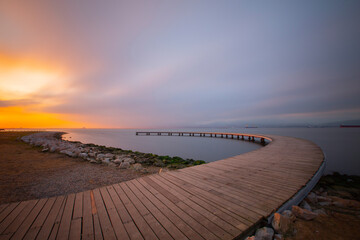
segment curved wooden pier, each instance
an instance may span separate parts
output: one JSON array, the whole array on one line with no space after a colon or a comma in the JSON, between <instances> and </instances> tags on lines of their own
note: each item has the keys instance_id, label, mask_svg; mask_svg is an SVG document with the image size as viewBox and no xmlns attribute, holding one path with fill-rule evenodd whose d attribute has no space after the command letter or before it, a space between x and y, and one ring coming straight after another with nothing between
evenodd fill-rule
<instances>
[{"instance_id":1,"label":"curved wooden pier","mask_svg":"<svg viewBox=\"0 0 360 240\"><path fill-rule=\"evenodd\" d=\"M318 146L306 140L288 137L230 133L170 132L140 132L136 134L145 134L191 136L224 137L238 139L257 140L264 143L265 139L272 141L266 146L254 151L203 165L144 177L92 190L69 195L0 205L0 239L207 239L231 239L243 237L257 225L272 215L275 211L300 198L299 193L308 191L307 186L313 185L321 174L324 164L324 155Z\"/></svg>"}]
</instances>

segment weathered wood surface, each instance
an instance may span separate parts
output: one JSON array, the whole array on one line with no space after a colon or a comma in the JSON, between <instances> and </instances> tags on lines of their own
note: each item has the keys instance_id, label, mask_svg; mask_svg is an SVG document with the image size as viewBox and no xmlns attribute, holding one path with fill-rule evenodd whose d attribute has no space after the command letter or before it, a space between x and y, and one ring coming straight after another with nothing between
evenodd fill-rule
<instances>
[{"instance_id":1,"label":"weathered wood surface","mask_svg":"<svg viewBox=\"0 0 360 240\"><path fill-rule=\"evenodd\" d=\"M324 157L320 148L309 141L289 137L256 135L255 138L272 140L270 144L257 150L207 164L144 177L97 189L69 195L0 205L0 239L207 239L231 239L241 236L258 223L269 216L307 184L322 164ZM245 134L225 133L216 133L235 137Z\"/></svg>"}]
</instances>

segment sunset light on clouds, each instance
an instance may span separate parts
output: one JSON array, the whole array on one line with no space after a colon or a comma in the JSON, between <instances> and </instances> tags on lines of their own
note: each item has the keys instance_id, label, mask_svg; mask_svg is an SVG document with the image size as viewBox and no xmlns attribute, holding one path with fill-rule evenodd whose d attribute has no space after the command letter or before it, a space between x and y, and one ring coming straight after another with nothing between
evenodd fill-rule
<instances>
[{"instance_id":1,"label":"sunset light on clouds","mask_svg":"<svg viewBox=\"0 0 360 240\"><path fill-rule=\"evenodd\" d=\"M360 14L360 3L356 1L301 1L297 2L211 1L85 1L0 1L0 128L23 127L96 127L119 128L202 126L242 126L246 124L316 124L360 119Z\"/></svg>"}]
</instances>

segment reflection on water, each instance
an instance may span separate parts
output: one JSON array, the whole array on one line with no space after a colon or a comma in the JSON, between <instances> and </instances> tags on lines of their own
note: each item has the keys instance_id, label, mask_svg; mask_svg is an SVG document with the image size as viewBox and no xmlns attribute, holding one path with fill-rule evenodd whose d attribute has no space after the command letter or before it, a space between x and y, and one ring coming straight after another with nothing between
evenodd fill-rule
<instances>
[{"instance_id":1,"label":"reflection on water","mask_svg":"<svg viewBox=\"0 0 360 240\"><path fill-rule=\"evenodd\" d=\"M244 141L240 141L228 139L208 138L181 136L135 136L137 130L109 129L65 129L69 134L65 135L64 138L75 141L80 141L86 143L92 143L144 152L149 152L161 155L179 156L183 158L191 158L210 162L258 149L261 145ZM330 173L335 171L348 174L355 174L360 175L360 143L360 128L354 128L347 129L341 128L251 128L245 129L237 128L221 129L209 128L207 129L160 129L156 130L152 129L148 131L191 131L214 132L223 132L268 134L297 137L307 139L319 145L325 153L327 162L326 173ZM144 128L138 131L146 131Z\"/></svg>"}]
</instances>

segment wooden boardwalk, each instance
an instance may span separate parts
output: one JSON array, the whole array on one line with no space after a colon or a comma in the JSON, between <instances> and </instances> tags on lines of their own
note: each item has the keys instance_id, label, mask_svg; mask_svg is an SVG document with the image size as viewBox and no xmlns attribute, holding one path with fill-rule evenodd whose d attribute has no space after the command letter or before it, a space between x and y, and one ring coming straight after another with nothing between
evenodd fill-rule
<instances>
[{"instance_id":1,"label":"wooden boardwalk","mask_svg":"<svg viewBox=\"0 0 360 240\"><path fill-rule=\"evenodd\" d=\"M270 144L257 150L222 160L203 165L144 177L101 188L69 195L0 205L0 239L206 239L231 239L244 236L251 229L269 216L303 188L318 170L323 161L324 156L320 148L309 141L289 137L249 135L226 133L200 133L206 136L223 134L235 139L250 136L249 140L262 139L272 140ZM200 135L196 132L193 136Z\"/></svg>"}]
</instances>

